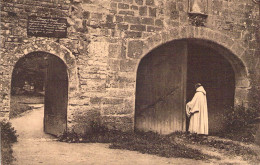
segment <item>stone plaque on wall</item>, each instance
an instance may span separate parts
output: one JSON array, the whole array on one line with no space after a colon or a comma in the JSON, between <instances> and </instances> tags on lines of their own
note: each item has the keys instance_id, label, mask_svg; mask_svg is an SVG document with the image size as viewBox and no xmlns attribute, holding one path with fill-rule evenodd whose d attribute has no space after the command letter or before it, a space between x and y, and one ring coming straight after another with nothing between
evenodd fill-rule
<instances>
[{"instance_id":1,"label":"stone plaque on wall","mask_svg":"<svg viewBox=\"0 0 260 165\"><path fill-rule=\"evenodd\" d=\"M63 38L67 37L67 20L64 18L58 18L44 17L30 16L28 17L27 28L27 36L46 37Z\"/></svg>"}]
</instances>

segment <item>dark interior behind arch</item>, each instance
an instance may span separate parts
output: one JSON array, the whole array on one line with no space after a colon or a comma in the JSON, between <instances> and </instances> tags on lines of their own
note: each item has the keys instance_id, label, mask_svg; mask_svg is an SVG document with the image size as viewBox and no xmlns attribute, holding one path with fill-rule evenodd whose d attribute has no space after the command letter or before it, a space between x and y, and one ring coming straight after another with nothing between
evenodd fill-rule
<instances>
[{"instance_id":1,"label":"dark interior behind arch","mask_svg":"<svg viewBox=\"0 0 260 165\"><path fill-rule=\"evenodd\" d=\"M163 132L164 128L160 130L157 123L159 123L160 127L171 120L166 118L176 118L173 122L174 125L183 125L183 119L181 115L184 111L184 106L193 96L195 92L194 88L194 84L198 82L202 83L207 92L209 115L209 125L210 133L221 131L225 125L224 120L224 109L225 109L234 105L236 78L241 77L245 72L242 65L232 53L223 47L213 42L201 40L189 39L191 40L180 40L169 42L156 48L146 55L140 62L137 73L135 119L135 129L148 130L153 130L156 132ZM149 107L149 101L154 99L149 97L157 97L159 94L162 99L168 92L163 92L171 89L176 85L176 81L181 82L179 87L181 91L175 93L180 95L184 93L183 100L172 97L167 99L162 103L156 104L157 108L151 108L148 112L143 112L141 107ZM155 64L161 62L166 62L160 66ZM180 73L186 78L181 78L181 76L175 76ZM163 107L164 111L160 111L160 107ZM175 128L170 124L169 128ZM171 109L175 106L175 110ZM174 117L169 117L170 114ZM155 120L161 120L156 122ZM156 89L161 88L161 90Z\"/></svg>"},{"instance_id":2,"label":"dark interior behind arch","mask_svg":"<svg viewBox=\"0 0 260 165\"><path fill-rule=\"evenodd\" d=\"M225 125L224 120L224 110L234 106L235 82L235 74L233 69L231 65L228 60L222 56L217 50L194 43L190 42L188 45L188 52L187 75L187 91L186 95L187 97L187 101L191 100L195 92L194 87L194 83L200 82L204 87L207 93L208 110L209 120L209 133L221 131Z\"/></svg>"},{"instance_id":3,"label":"dark interior behind arch","mask_svg":"<svg viewBox=\"0 0 260 165\"><path fill-rule=\"evenodd\" d=\"M12 75L11 86L11 101L13 96L18 95L24 96L28 95L34 95L39 93L44 94L44 119L43 123L44 131L47 133L55 135L59 135L67 130L67 117L68 95L68 80L67 67L65 63L58 57L52 54L44 52L34 52L26 55L20 58L15 65ZM10 115L12 113L13 109L11 108ZM28 90L24 87L29 86ZM11 102L11 106L12 108L12 100Z\"/></svg>"}]
</instances>

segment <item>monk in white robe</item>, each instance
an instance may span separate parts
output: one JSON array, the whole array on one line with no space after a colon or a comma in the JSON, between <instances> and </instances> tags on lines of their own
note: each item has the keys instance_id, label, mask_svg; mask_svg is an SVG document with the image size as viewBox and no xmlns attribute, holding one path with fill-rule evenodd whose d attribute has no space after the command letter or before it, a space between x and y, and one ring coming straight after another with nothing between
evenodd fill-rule
<instances>
[{"instance_id":1,"label":"monk in white robe","mask_svg":"<svg viewBox=\"0 0 260 165\"><path fill-rule=\"evenodd\" d=\"M186 112L188 117L190 117L189 131L190 133L194 133L208 135L208 114L207 105L206 92L203 87L200 83L199 83L195 85L196 91L196 92L192 100L186 104Z\"/></svg>"}]
</instances>

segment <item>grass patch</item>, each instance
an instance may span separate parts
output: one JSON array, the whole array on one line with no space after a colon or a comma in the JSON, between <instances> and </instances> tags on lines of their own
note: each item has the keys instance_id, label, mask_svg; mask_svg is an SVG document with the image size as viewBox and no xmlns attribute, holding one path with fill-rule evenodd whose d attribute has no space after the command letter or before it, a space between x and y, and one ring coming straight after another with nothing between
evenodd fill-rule
<instances>
[{"instance_id":1,"label":"grass patch","mask_svg":"<svg viewBox=\"0 0 260 165\"><path fill-rule=\"evenodd\" d=\"M182 144L175 142L171 137L151 132L124 132L113 130L109 130L103 127L96 126L100 128L96 129L96 128L92 129L92 132L84 135L79 135L74 132L66 133L59 137L59 141L74 143L111 143L109 148L116 149L124 149L133 151L137 151L143 153L156 155L169 158L170 157L176 157L193 159L200 160L219 159L213 156L207 155L198 150L190 148Z\"/></svg>"},{"instance_id":2,"label":"grass patch","mask_svg":"<svg viewBox=\"0 0 260 165\"><path fill-rule=\"evenodd\" d=\"M260 162L260 158L259 160L257 153L254 150L249 147L242 145L241 145L237 142L235 142L227 140L221 140L215 139L212 137L210 138L206 136L197 135L197 134L178 133L174 133L174 134L168 136L175 136L184 140L189 143L193 143L201 145L204 145L215 148L217 149L226 151L227 153L233 156L242 156L244 160L253 160L259 162Z\"/></svg>"},{"instance_id":3,"label":"grass patch","mask_svg":"<svg viewBox=\"0 0 260 165\"><path fill-rule=\"evenodd\" d=\"M43 104L44 102L44 97L42 96L36 95L38 96L30 95L13 95L11 98L11 103L10 110L11 108L10 114L10 118L14 118L18 116L22 113L27 111L32 110L32 107L27 104Z\"/></svg>"},{"instance_id":4,"label":"grass patch","mask_svg":"<svg viewBox=\"0 0 260 165\"><path fill-rule=\"evenodd\" d=\"M18 135L16 135L16 132L13 127L12 127L10 122L2 121L0 122L1 126L1 156L2 154L1 164L8 165L6 164L11 164L14 159L13 155L12 154L13 152L12 147L13 143L17 142L17 139Z\"/></svg>"},{"instance_id":5,"label":"grass patch","mask_svg":"<svg viewBox=\"0 0 260 165\"><path fill-rule=\"evenodd\" d=\"M169 157L173 157L186 158L200 160L208 160L212 159L219 160L221 159L218 157L209 155L202 152L200 150L191 148L184 144L191 144L199 146L202 145L217 149L224 152L228 156L241 156L244 160L255 163L259 163L260 161L258 156L256 152L251 148L240 142L236 142L229 140L223 140L216 137L211 137L194 134L185 133L181 132L176 132L169 135L161 135L156 133L150 132L123 132L114 130L110 130L97 124L92 124L92 130L87 134L79 135L74 132L66 133L59 137L59 141L67 142L72 143L110 143L109 147L113 149L124 149L133 151L137 151L143 153L156 155L169 158ZM182 141L177 140L182 138Z\"/></svg>"},{"instance_id":6,"label":"grass patch","mask_svg":"<svg viewBox=\"0 0 260 165\"><path fill-rule=\"evenodd\" d=\"M191 159L202 160L216 159L218 158L208 155L207 155L198 150L189 148L183 144L177 143L173 141L171 137L157 134L152 132L137 132L139 133L131 134L127 135L120 139L114 142L110 145L110 148L119 149L125 149L134 151L138 151L142 153L153 154L168 158L173 157L187 158Z\"/></svg>"}]
</instances>

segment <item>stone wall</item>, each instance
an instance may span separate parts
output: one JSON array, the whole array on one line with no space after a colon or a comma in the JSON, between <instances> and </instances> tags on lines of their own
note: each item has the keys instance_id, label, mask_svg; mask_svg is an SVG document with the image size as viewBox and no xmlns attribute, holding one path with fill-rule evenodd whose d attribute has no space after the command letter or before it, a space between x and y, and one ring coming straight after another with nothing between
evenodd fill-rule
<instances>
[{"instance_id":1,"label":"stone wall","mask_svg":"<svg viewBox=\"0 0 260 165\"><path fill-rule=\"evenodd\" d=\"M0 89L1 93L0 106L2 118L8 118L12 69L21 56L36 51L45 51L56 55L62 59L70 66L69 91L68 128L80 132L87 131L90 122L96 120L111 128L125 130L133 130L134 124L135 98L135 86L137 69L141 58L156 47L169 41L180 39L199 39L206 45L211 40L211 45L225 49L223 53L232 65L236 74L236 92L235 100L236 104L245 104L256 101L249 97L259 90L260 79L259 66L259 52L256 37L256 29L258 24L259 8L250 0L216 0L208 2L208 15L205 25L201 27L194 26L188 14L188 0L59 0L46 0L42 1L30 0L1 0L1 42ZM30 37L26 35L27 18L31 15L68 18L68 37L59 39L42 37ZM254 90L249 91L253 85ZM70 60L65 60L67 56Z\"/></svg>"},{"instance_id":2,"label":"stone wall","mask_svg":"<svg viewBox=\"0 0 260 165\"><path fill-rule=\"evenodd\" d=\"M1 44L0 73L1 77L0 90L1 91L0 106L1 111L0 118L8 118L9 113L10 101L10 94L12 70L15 64L21 56L28 54L33 49L31 46L35 47L42 46L46 47L51 42L55 41L56 39L29 37L27 35L27 19L29 15L45 16L62 17L67 17L68 15L69 4L64 1L55 2L47 1L36 1L24 0L20 1L10 0L1 0ZM27 47L21 50L20 47ZM35 48L36 52L39 49ZM28 53L27 48L30 49ZM40 45L44 43L46 45Z\"/></svg>"}]
</instances>

